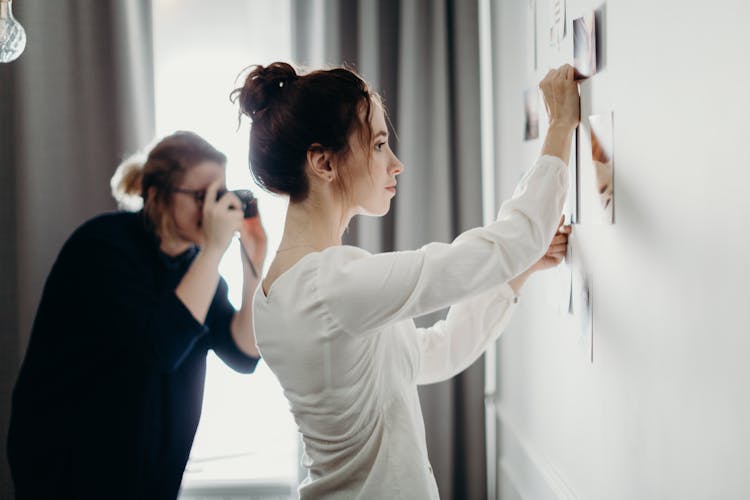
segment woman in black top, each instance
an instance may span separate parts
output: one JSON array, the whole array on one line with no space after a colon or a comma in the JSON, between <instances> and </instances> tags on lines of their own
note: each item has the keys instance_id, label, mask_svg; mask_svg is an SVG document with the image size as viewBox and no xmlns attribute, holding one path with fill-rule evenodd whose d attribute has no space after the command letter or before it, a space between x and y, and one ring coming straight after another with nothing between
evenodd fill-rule
<instances>
[{"instance_id":1,"label":"woman in black top","mask_svg":"<svg viewBox=\"0 0 750 500\"><path fill-rule=\"evenodd\" d=\"M143 164L127 161L113 177L113 191L121 201L138 193L144 199L142 211L108 213L94 218L77 229L63 247L46 283L14 394L7 449L18 498L176 499L200 415L203 393L207 349L213 349L231 368L243 373L253 372L259 357L252 328L251 302L258 280L254 270L262 268L267 240L258 216L244 220L237 195L224 191L226 157L197 135L188 132L178 132L157 143ZM227 286L218 273L218 263L236 231L240 232L245 259L242 309L236 312L227 299Z\"/></svg>"}]
</instances>

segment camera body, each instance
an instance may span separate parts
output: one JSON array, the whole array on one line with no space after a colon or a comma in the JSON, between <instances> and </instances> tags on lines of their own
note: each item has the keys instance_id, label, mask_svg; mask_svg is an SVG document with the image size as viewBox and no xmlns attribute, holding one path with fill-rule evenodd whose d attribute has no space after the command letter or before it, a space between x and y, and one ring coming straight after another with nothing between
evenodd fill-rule
<instances>
[{"instance_id":1,"label":"camera body","mask_svg":"<svg viewBox=\"0 0 750 500\"><path fill-rule=\"evenodd\" d=\"M237 190L231 190L240 200L242 204L243 217L246 219L254 217L258 214L257 205L257 200L252 192L246 189L241 189ZM217 194L217 201L224 195L227 191L219 191Z\"/></svg>"}]
</instances>

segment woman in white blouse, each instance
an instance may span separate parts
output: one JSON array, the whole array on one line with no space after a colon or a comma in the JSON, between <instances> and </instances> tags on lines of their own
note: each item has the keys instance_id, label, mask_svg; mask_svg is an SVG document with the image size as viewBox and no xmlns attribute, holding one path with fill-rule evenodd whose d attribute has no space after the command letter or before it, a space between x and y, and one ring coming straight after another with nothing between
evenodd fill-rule
<instances>
[{"instance_id":1,"label":"woman in white blouse","mask_svg":"<svg viewBox=\"0 0 750 500\"><path fill-rule=\"evenodd\" d=\"M237 93L242 111L251 117L250 160L254 178L267 189L290 197L283 238L276 256L254 299L254 324L260 353L281 383L306 446L303 461L310 474L298 488L301 498L354 499L437 499L439 495L427 455L423 422L416 385L442 381L464 370L498 337L513 312L517 291L531 272L559 263L565 252L569 227L558 227L568 184L567 165L572 134L579 120L579 99L572 66L550 71L540 84L551 121L540 158L520 182L512 199L503 203L495 223L463 233L450 244L432 243L414 251L371 254L359 248L342 245L342 234L354 214L382 215L388 212L403 166L390 149L382 102L354 72L338 68L301 75L285 62L266 66L255 66ZM448 317L429 328L416 328L412 318L450 306Z\"/></svg>"}]
</instances>

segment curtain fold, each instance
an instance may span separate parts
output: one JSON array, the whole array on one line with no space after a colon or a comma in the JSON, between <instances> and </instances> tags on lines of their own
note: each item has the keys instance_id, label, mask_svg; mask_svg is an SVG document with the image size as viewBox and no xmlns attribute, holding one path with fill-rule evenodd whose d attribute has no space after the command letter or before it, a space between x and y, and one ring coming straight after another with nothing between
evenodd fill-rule
<instances>
[{"instance_id":1,"label":"curtain fold","mask_svg":"<svg viewBox=\"0 0 750 500\"><path fill-rule=\"evenodd\" d=\"M152 140L154 132L153 97L153 63L151 37L151 5L149 0L134 0L126 2L100 2L93 0L69 0L56 2L18 2L13 12L26 29L28 41L26 51L13 63L0 65L0 192L3 236L0 245L0 321L3 326L0 338L0 432L2 451L0 470L0 498L12 498L12 488L5 450L11 394L46 277L64 241L76 226L95 214L115 208L108 181L122 157Z\"/></svg>"},{"instance_id":2,"label":"curtain fold","mask_svg":"<svg viewBox=\"0 0 750 500\"><path fill-rule=\"evenodd\" d=\"M392 147L405 165L405 171L399 178L399 192L388 216L381 218L356 217L345 236L345 243L355 244L374 252L417 248L431 241L450 241L462 231L482 224L480 145L478 7L477 1L438 0L293 0L295 62L314 67L343 64L352 64L382 96L398 138L393 138ZM480 360L462 374L447 382L420 388L429 451L442 499L481 499L486 497L485 441L484 437L483 364ZM429 324L444 316L445 312L418 319L419 324Z\"/></svg>"}]
</instances>

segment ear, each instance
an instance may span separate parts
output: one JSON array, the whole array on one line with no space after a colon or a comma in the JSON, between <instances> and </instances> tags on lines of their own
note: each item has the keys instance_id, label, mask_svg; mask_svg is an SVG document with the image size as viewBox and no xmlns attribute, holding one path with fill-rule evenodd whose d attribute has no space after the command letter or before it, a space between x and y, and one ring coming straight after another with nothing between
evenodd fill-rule
<instances>
[{"instance_id":1,"label":"ear","mask_svg":"<svg viewBox=\"0 0 750 500\"><path fill-rule=\"evenodd\" d=\"M332 163L332 154L330 150L326 149L318 143L310 145L307 151L307 166L311 177L326 182L331 182L335 177L335 170Z\"/></svg>"},{"instance_id":2,"label":"ear","mask_svg":"<svg viewBox=\"0 0 750 500\"><path fill-rule=\"evenodd\" d=\"M156 199L157 191L155 186L151 186L148 190L145 202L149 202L154 203Z\"/></svg>"}]
</instances>

